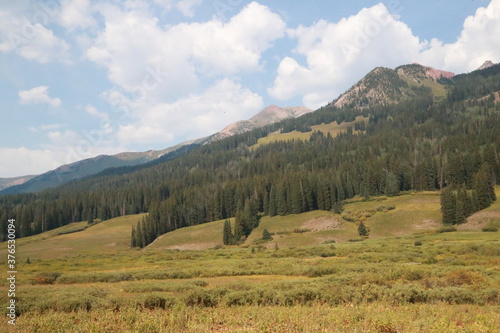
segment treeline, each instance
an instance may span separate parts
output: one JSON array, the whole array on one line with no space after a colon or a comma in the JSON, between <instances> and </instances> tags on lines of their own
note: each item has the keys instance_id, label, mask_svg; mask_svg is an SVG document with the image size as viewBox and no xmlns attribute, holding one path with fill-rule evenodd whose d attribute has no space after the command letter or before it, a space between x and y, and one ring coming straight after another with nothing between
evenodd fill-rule
<instances>
[{"instance_id":1,"label":"treeline","mask_svg":"<svg viewBox=\"0 0 500 333\"><path fill-rule=\"evenodd\" d=\"M441 209L444 224L460 224L465 222L466 218L478 211L489 207L496 199L496 195L494 189L493 173L489 164L485 163L478 172L474 174L472 183L469 187L464 183L457 185L452 183L441 191Z\"/></svg>"}]
</instances>

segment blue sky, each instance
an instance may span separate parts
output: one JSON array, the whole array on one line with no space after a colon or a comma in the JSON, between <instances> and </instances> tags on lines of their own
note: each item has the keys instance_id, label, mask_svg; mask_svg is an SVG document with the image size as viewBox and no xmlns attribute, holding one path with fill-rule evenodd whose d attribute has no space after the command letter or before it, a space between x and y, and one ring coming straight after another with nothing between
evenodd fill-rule
<instances>
[{"instance_id":1,"label":"blue sky","mask_svg":"<svg viewBox=\"0 0 500 333\"><path fill-rule=\"evenodd\" d=\"M440 69L460 73L474 70L486 60L500 61L500 0L423 1L411 0L372 1L366 0L349 1L325 0L312 1L178 0L112 0L102 1L80 0L0 1L0 155L0 178L42 173L61 165L102 154L165 148L183 141L212 134L234 121L249 118L268 105L293 106L303 105L314 109L334 99L376 66L395 67L403 64L417 62Z\"/></svg>"}]
</instances>

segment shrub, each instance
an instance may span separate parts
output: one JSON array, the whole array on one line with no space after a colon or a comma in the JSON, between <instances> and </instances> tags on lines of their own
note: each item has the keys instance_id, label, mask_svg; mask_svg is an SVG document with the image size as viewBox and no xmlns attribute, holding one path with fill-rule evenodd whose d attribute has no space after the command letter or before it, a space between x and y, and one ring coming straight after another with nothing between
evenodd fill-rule
<instances>
[{"instance_id":1,"label":"shrub","mask_svg":"<svg viewBox=\"0 0 500 333\"><path fill-rule=\"evenodd\" d=\"M218 304L218 300L216 296L214 294L212 290L194 290L185 297L185 304L188 306L192 306L211 307L215 306Z\"/></svg>"},{"instance_id":2,"label":"shrub","mask_svg":"<svg viewBox=\"0 0 500 333\"><path fill-rule=\"evenodd\" d=\"M327 251L329 252L324 252L320 253L320 256L323 258L334 257L336 254L332 251Z\"/></svg>"},{"instance_id":3,"label":"shrub","mask_svg":"<svg viewBox=\"0 0 500 333\"><path fill-rule=\"evenodd\" d=\"M173 297L167 297L159 295L151 294L153 295L148 295L145 299L143 303L144 308L151 309L160 309L172 308L177 302L175 298Z\"/></svg>"},{"instance_id":4,"label":"shrub","mask_svg":"<svg viewBox=\"0 0 500 333\"><path fill-rule=\"evenodd\" d=\"M496 232L499 230L495 227L483 227L482 230L484 232Z\"/></svg>"},{"instance_id":5,"label":"shrub","mask_svg":"<svg viewBox=\"0 0 500 333\"><path fill-rule=\"evenodd\" d=\"M358 242L366 240L363 238L351 238L353 239L349 239L348 242Z\"/></svg>"},{"instance_id":6,"label":"shrub","mask_svg":"<svg viewBox=\"0 0 500 333\"><path fill-rule=\"evenodd\" d=\"M454 232L458 230L453 226L447 225L446 225L444 226L443 226L439 229L438 230L439 233Z\"/></svg>"},{"instance_id":7,"label":"shrub","mask_svg":"<svg viewBox=\"0 0 500 333\"><path fill-rule=\"evenodd\" d=\"M53 284L61 275L61 273L55 272L49 272L45 273L40 273L34 277L32 281L34 285L35 284Z\"/></svg>"},{"instance_id":8,"label":"shrub","mask_svg":"<svg viewBox=\"0 0 500 333\"><path fill-rule=\"evenodd\" d=\"M332 275L336 273L337 273L338 270L335 268L328 267L330 268L310 268L308 272L307 271L307 276L312 278L319 277L327 275Z\"/></svg>"},{"instance_id":9,"label":"shrub","mask_svg":"<svg viewBox=\"0 0 500 333\"><path fill-rule=\"evenodd\" d=\"M348 212L343 212L341 215L341 217L345 220L349 222L354 222L356 221L356 217L353 215L352 215L350 211Z\"/></svg>"},{"instance_id":10,"label":"shrub","mask_svg":"<svg viewBox=\"0 0 500 333\"><path fill-rule=\"evenodd\" d=\"M414 246L422 246L423 242L422 244L422 241L418 240L414 242Z\"/></svg>"}]
</instances>

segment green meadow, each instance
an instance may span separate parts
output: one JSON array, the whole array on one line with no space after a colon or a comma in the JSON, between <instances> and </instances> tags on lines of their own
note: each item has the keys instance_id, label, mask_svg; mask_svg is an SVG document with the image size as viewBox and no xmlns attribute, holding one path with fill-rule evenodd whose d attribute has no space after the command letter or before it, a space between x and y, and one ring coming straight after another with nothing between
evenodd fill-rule
<instances>
[{"instance_id":1,"label":"green meadow","mask_svg":"<svg viewBox=\"0 0 500 333\"><path fill-rule=\"evenodd\" d=\"M477 213L455 231L443 232L440 221L439 198L435 193L419 193L364 201L359 198L346 203L343 214L321 211L287 216L263 217L257 229L240 246L221 246L223 220L181 229L166 234L144 249L130 249L128 245L132 225L140 219L140 215L121 217L91 225L80 223L18 241L17 254L16 309L18 316L15 328L8 324L6 316L0 323L1 332L460 332L497 332L500 327L500 238L498 232L483 232L482 228L498 225L500 209L498 201L490 208ZM358 237L357 226L360 220L370 229L368 238ZM7 304L7 281L2 279L0 304ZM272 239L267 241L261 239L264 228L270 232ZM6 267L5 244L2 244L1 264Z\"/></svg>"}]
</instances>

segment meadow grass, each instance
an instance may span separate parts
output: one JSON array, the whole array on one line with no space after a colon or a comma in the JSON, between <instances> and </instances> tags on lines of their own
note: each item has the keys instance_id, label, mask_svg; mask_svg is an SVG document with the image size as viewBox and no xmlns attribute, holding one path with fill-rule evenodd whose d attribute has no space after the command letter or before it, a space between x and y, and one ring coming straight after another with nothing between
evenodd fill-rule
<instances>
[{"instance_id":1,"label":"meadow grass","mask_svg":"<svg viewBox=\"0 0 500 333\"><path fill-rule=\"evenodd\" d=\"M365 125L368 121L368 117L357 116L354 122L342 122L340 125L335 122L325 124L315 125L311 126L311 131L305 132L294 131L287 133L272 133L267 135L266 137L260 138L256 144L250 147L250 149L255 149L262 145L268 144L280 141L284 141L299 140L305 141L310 139L311 135L314 131L319 131L326 135L328 133L333 137L346 132L348 127L354 127L355 122L365 122Z\"/></svg>"},{"instance_id":2,"label":"meadow grass","mask_svg":"<svg viewBox=\"0 0 500 333\"><path fill-rule=\"evenodd\" d=\"M18 320L15 328L10 327L6 320L0 321L0 331L35 332L376 332L497 332L500 327L500 239L498 232L483 232L477 229L440 233L425 219L437 219L438 197L432 192L389 198L375 198L366 202L359 198L350 201L344 207L353 216L363 216L371 237L359 242L343 241L357 235L356 223L347 221L338 214L322 211L287 216L263 217L259 226L241 246L211 246L222 240L222 221L176 230L144 249L128 249L129 230L141 215L112 219L73 233L59 234L84 227L78 224L27 241L19 240L18 254L21 259L30 256L30 263L19 259L16 295ZM272 233L273 240L264 244L259 240L265 227ZM496 214L500 209L497 201L486 212ZM1 292L0 304L8 304L7 292ZM205 249L190 249L185 245L198 243ZM1 280L1 290L7 291L7 280ZM208 249L206 243L209 238L217 238ZM496 223L496 215L490 215L490 223ZM0 264L6 266L6 258L3 254ZM168 248L182 245L186 250ZM68 250L56 252L61 246Z\"/></svg>"}]
</instances>

